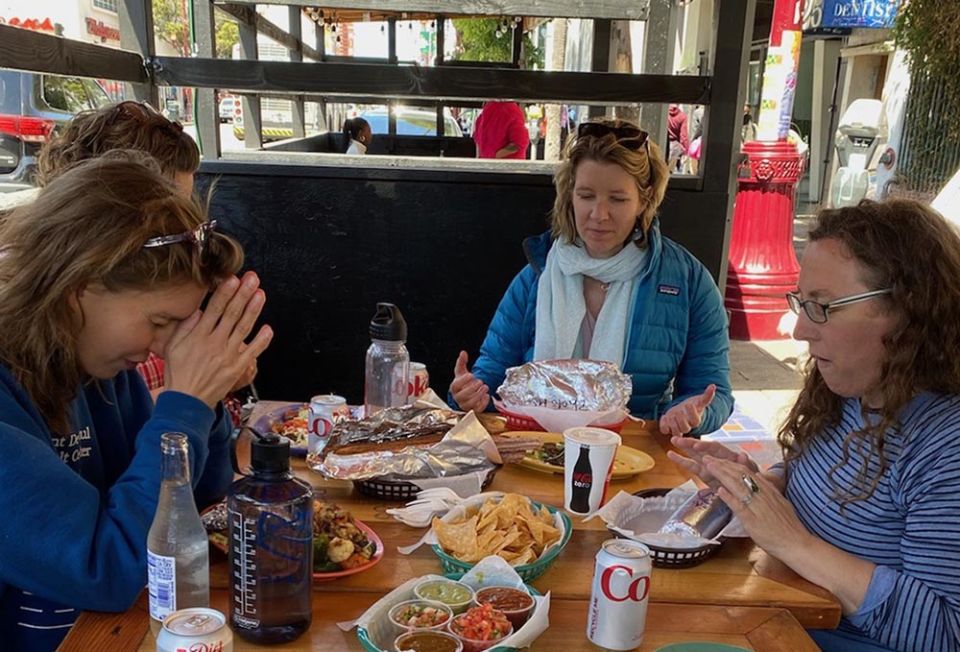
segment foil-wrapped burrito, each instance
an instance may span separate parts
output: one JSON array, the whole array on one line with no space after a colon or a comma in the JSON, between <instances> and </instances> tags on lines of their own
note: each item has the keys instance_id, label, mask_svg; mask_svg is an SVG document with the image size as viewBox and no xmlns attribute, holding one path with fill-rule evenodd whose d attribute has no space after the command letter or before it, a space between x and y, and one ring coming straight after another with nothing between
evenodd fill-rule
<instances>
[{"instance_id":1,"label":"foil-wrapped burrito","mask_svg":"<svg viewBox=\"0 0 960 652\"><path fill-rule=\"evenodd\" d=\"M612 362L575 359L530 362L520 366L507 369L504 382L497 391L503 402L508 405L550 408L550 409L601 412L626 408L632 393L632 381L629 375L622 373L617 365Z\"/></svg>"},{"instance_id":2,"label":"foil-wrapped burrito","mask_svg":"<svg viewBox=\"0 0 960 652\"><path fill-rule=\"evenodd\" d=\"M675 534L687 537L700 537L706 539L713 539L725 528L732 518L732 512L725 502L716 494L715 490L708 488L703 488L684 502L668 519L658 532L666 534Z\"/></svg>"}]
</instances>

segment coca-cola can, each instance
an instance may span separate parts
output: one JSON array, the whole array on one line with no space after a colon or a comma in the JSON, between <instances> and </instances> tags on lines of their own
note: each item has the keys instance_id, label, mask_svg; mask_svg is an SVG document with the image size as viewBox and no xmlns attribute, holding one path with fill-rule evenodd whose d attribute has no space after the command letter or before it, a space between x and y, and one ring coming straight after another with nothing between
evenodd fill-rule
<instances>
[{"instance_id":1,"label":"coca-cola can","mask_svg":"<svg viewBox=\"0 0 960 652\"><path fill-rule=\"evenodd\" d=\"M337 395L328 394L314 396L310 403L310 418L308 426L308 454L319 454L325 446L335 423L341 419L350 417L349 409L345 398Z\"/></svg>"},{"instance_id":2,"label":"coca-cola can","mask_svg":"<svg viewBox=\"0 0 960 652\"><path fill-rule=\"evenodd\" d=\"M649 549L641 543L625 539L612 539L604 542L597 555L588 615L587 634L590 641L601 647L613 650L633 650L641 644L643 639L650 586L651 560Z\"/></svg>"},{"instance_id":3,"label":"coca-cola can","mask_svg":"<svg viewBox=\"0 0 960 652\"><path fill-rule=\"evenodd\" d=\"M407 399L408 404L414 403L420 396L424 394L429 387L429 375L425 364L417 362L409 362L409 373Z\"/></svg>"},{"instance_id":4,"label":"coca-cola can","mask_svg":"<svg viewBox=\"0 0 960 652\"><path fill-rule=\"evenodd\" d=\"M233 652L233 633L227 625L225 616L217 610L208 608L189 608L170 613L164 620L163 625L156 642L156 652Z\"/></svg>"}]
</instances>

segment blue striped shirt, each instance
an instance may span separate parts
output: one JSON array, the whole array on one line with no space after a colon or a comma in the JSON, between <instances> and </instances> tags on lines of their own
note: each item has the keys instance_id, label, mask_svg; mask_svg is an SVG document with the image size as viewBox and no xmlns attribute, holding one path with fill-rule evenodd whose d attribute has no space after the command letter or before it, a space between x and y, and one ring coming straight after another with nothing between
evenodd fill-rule
<instances>
[{"instance_id":1,"label":"blue striped shirt","mask_svg":"<svg viewBox=\"0 0 960 652\"><path fill-rule=\"evenodd\" d=\"M814 534L837 547L877 565L859 611L843 618L836 633L818 632L816 639L827 650L875 650L890 649L907 652L946 652L960 650L960 397L923 393L914 398L900 414L901 429L886 433L884 450L889 464L871 498L847 504L842 513L827 477L830 469L842 459L842 443L849 432L864 427L859 400L846 399L840 423L812 442L804 454L790 464L786 494L805 526ZM834 475L839 482L850 488L865 455L852 446L849 462ZM879 464L875 456L868 467L875 478Z\"/></svg>"}]
</instances>

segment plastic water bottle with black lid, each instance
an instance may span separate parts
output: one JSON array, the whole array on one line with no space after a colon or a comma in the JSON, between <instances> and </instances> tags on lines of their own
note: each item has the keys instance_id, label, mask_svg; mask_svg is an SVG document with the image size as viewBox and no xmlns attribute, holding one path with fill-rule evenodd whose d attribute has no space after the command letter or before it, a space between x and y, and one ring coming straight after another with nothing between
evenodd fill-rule
<instances>
[{"instance_id":1,"label":"plastic water bottle with black lid","mask_svg":"<svg viewBox=\"0 0 960 652\"><path fill-rule=\"evenodd\" d=\"M312 579L313 557L312 534L313 509L312 490L308 484L294 477L290 470L290 444L288 439L267 433L250 442L251 474L233 483L228 494L227 502L230 545L228 553L232 584L231 627L239 637L255 643L279 643L294 640L310 627L312 615Z\"/></svg>"},{"instance_id":2,"label":"plastic water bottle with black lid","mask_svg":"<svg viewBox=\"0 0 960 652\"><path fill-rule=\"evenodd\" d=\"M188 439L183 433L162 433L160 442L161 454L162 479L157 509L147 537L149 610L151 618L151 630L155 636L159 634L163 619L171 612L185 608L209 607L209 563L207 535L197 509L190 480Z\"/></svg>"},{"instance_id":3,"label":"plastic water bottle with black lid","mask_svg":"<svg viewBox=\"0 0 960 652\"><path fill-rule=\"evenodd\" d=\"M407 401L410 357L405 344L407 336L407 325L400 311L395 304L388 303L378 303L376 313L370 323L369 330L372 342L366 353L364 402L365 416L369 417L386 408L404 406Z\"/></svg>"}]
</instances>

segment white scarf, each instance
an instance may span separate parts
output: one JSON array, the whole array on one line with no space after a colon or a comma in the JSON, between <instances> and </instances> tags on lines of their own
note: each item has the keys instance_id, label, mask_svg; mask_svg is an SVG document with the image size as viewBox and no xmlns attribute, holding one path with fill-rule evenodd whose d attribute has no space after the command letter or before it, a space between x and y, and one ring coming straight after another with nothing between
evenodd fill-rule
<instances>
[{"instance_id":1,"label":"white scarf","mask_svg":"<svg viewBox=\"0 0 960 652\"><path fill-rule=\"evenodd\" d=\"M645 264L647 249L642 249L629 242L614 256L606 259L592 258L582 246L555 242L548 254L545 268L539 278L536 316L534 360L570 359L575 350L586 311L582 277L587 276L609 285L598 317L590 349L590 359L608 361L623 365L635 281Z\"/></svg>"}]
</instances>

